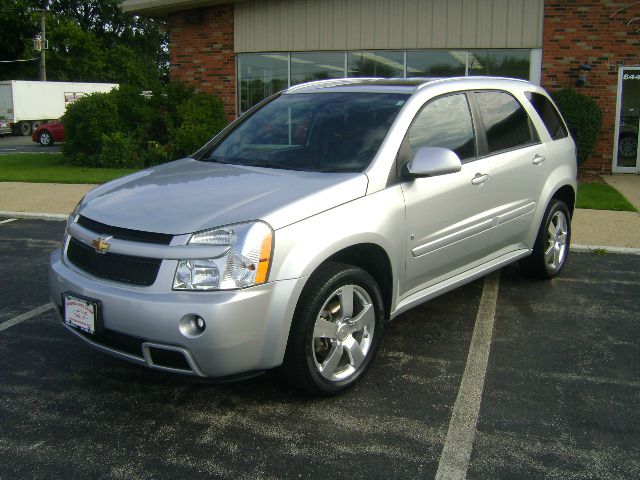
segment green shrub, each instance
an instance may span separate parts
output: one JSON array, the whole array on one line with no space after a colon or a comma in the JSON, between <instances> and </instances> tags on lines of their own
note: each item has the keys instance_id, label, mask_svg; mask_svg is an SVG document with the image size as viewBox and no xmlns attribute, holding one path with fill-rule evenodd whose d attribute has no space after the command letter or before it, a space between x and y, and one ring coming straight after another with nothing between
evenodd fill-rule
<instances>
[{"instance_id":1,"label":"green shrub","mask_svg":"<svg viewBox=\"0 0 640 480\"><path fill-rule=\"evenodd\" d=\"M602 112L594 100L587 96L577 92L572 89L564 89L551 94L566 121L577 147L578 165L581 165L588 160L593 151L602 126Z\"/></svg>"},{"instance_id":2,"label":"green shrub","mask_svg":"<svg viewBox=\"0 0 640 480\"><path fill-rule=\"evenodd\" d=\"M205 144L205 143L227 125L222 102L217 97L207 94L199 93L194 95L177 107L177 128L170 128L170 137L173 156L177 158L192 154Z\"/></svg>"},{"instance_id":3,"label":"green shrub","mask_svg":"<svg viewBox=\"0 0 640 480\"><path fill-rule=\"evenodd\" d=\"M69 105L62 120L65 126L66 141L63 148L66 158L73 164L88 166L98 166L97 156L102 148L102 139L104 135L110 135L120 128L117 106L114 95L102 93L93 93Z\"/></svg>"},{"instance_id":4,"label":"green shrub","mask_svg":"<svg viewBox=\"0 0 640 480\"><path fill-rule=\"evenodd\" d=\"M137 87L121 86L106 94L95 94L85 97L70 105L63 119L67 137L64 151L70 162L78 165L120 168L140 168L160 164L195 152L227 124L222 102L214 96L201 93L195 95L191 88L178 81L156 90L151 98L145 98Z\"/></svg>"},{"instance_id":5,"label":"green shrub","mask_svg":"<svg viewBox=\"0 0 640 480\"><path fill-rule=\"evenodd\" d=\"M154 166L160 164L165 163L172 159L170 157L169 145L163 145L156 141L151 140L147 142L146 150L143 155L144 165L146 167Z\"/></svg>"},{"instance_id":6,"label":"green shrub","mask_svg":"<svg viewBox=\"0 0 640 480\"><path fill-rule=\"evenodd\" d=\"M118 131L130 136L139 138L143 143L147 140L143 137L147 131L147 126L153 123L155 119L155 113L153 108L149 101L142 95L139 88L128 86L121 86L111 93L113 96L117 106L118 114L119 127Z\"/></svg>"},{"instance_id":7,"label":"green shrub","mask_svg":"<svg viewBox=\"0 0 640 480\"><path fill-rule=\"evenodd\" d=\"M115 168L142 168L145 166L143 156L144 151L134 139L120 132L114 132L112 133L103 135L101 139L102 147L96 158L97 166Z\"/></svg>"}]
</instances>

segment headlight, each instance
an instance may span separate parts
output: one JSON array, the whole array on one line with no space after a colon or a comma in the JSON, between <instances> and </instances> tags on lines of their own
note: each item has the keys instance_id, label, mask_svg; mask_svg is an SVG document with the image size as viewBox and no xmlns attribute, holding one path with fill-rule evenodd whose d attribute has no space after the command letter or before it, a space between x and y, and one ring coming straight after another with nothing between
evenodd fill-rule
<instances>
[{"instance_id":1,"label":"headlight","mask_svg":"<svg viewBox=\"0 0 640 480\"><path fill-rule=\"evenodd\" d=\"M173 290L222 290L242 288L265 283L268 276L272 251L273 232L267 224L262 222L252 222L221 227L217 229L200 232L192 235L188 243L201 245L228 246L228 250L221 256L214 258L179 260L173 283Z\"/></svg>"},{"instance_id":2,"label":"headlight","mask_svg":"<svg viewBox=\"0 0 640 480\"><path fill-rule=\"evenodd\" d=\"M72 223L75 221L79 211L81 205L84 200L84 196L77 204L69 216L66 223L65 230L65 238L67 237L69 233L69 229Z\"/></svg>"}]
</instances>

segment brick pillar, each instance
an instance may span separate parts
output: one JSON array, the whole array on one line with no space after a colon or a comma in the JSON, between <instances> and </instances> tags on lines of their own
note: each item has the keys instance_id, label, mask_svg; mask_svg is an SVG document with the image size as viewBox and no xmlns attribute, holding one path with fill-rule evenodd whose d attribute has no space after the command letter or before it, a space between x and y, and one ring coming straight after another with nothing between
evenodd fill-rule
<instances>
[{"instance_id":1,"label":"brick pillar","mask_svg":"<svg viewBox=\"0 0 640 480\"><path fill-rule=\"evenodd\" d=\"M170 80L180 80L195 87L196 91L214 94L223 101L226 115L229 121L236 119L236 74L234 44L234 7L232 3L205 8L188 10L168 15L170 50Z\"/></svg>"}]
</instances>

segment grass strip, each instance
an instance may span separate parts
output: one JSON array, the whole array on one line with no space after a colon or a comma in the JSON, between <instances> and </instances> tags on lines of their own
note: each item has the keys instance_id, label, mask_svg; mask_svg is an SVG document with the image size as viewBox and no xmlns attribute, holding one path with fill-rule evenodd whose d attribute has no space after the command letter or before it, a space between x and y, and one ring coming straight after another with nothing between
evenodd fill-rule
<instances>
[{"instance_id":1,"label":"grass strip","mask_svg":"<svg viewBox=\"0 0 640 480\"><path fill-rule=\"evenodd\" d=\"M615 189L608 184L596 183L587 183L578 185L576 208L602 210L626 211L637 212L636 208L621 194Z\"/></svg>"},{"instance_id":2,"label":"grass strip","mask_svg":"<svg viewBox=\"0 0 640 480\"><path fill-rule=\"evenodd\" d=\"M30 153L22 153L18 154L6 154L0 155L0 182L60 183L79 184L100 184L137 171L133 169L123 169L82 167L66 164L64 154Z\"/></svg>"}]
</instances>

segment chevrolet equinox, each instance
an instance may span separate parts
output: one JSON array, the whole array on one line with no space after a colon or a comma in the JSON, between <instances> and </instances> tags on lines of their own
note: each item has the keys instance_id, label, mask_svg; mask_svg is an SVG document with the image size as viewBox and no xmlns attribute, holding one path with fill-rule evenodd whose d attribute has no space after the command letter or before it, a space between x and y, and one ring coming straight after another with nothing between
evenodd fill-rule
<instances>
[{"instance_id":1,"label":"chevrolet equinox","mask_svg":"<svg viewBox=\"0 0 640 480\"><path fill-rule=\"evenodd\" d=\"M66 329L101 351L138 364L185 375L230 379L246 377L278 367L293 385L317 395L335 394L353 385L371 365L386 322L419 304L517 260L527 275L546 280L558 274L567 260L576 187L576 149L564 121L546 92L532 83L511 79L472 77L439 79L342 79L299 84L269 98L241 116L190 157L148 169L95 188L85 196L68 219L63 247L51 255L50 296Z\"/></svg>"}]
</instances>

